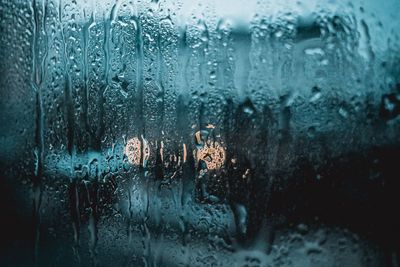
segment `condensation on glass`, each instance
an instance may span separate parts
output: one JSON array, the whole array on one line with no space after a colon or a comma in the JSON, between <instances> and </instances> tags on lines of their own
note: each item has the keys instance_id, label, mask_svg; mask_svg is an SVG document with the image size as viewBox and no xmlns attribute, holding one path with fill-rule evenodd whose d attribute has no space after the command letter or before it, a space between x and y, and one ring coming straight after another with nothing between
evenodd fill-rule
<instances>
[{"instance_id":1,"label":"condensation on glass","mask_svg":"<svg viewBox=\"0 0 400 267\"><path fill-rule=\"evenodd\" d=\"M15 217L20 230L11 232L5 239L6 247L0 255L0 265L47 266L398 266L399 252L395 231L400 222L380 207L394 208L399 185L395 172L400 142L400 39L400 3L396 1L180 1L0 0L0 156L4 190L15 201L0 206Z\"/></svg>"}]
</instances>

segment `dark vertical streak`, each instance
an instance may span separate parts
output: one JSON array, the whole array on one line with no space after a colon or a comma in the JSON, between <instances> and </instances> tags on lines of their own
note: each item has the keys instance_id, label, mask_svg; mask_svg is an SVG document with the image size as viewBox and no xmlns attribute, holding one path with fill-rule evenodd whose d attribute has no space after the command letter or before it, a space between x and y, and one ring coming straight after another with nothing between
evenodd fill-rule
<instances>
[{"instance_id":1,"label":"dark vertical streak","mask_svg":"<svg viewBox=\"0 0 400 267\"><path fill-rule=\"evenodd\" d=\"M84 24L82 32L83 36L83 77L84 81L83 92L84 96L83 97L82 106L83 110L83 114L82 114L85 127L85 129L91 138L93 138L93 133L90 127L88 116L88 103L89 99L88 78L88 71L89 73L88 66L89 66L88 59L88 48L90 37L90 29L95 25L93 11L89 20L89 21Z\"/></svg>"},{"instance_id":2,"label":"dark vertical streak","mask_svg":"<svg viewBox=\"0 0 400 267\"><path fill-rule=\"evenodd\" d=\"M162 78L163 78L163 56L161 50L161 38L159 33L157 36L157 56L156 60L158 65L157 68L156 80L157 86L157 97L162 99L161 103L156 107L160 114L157 136L159 136L161 141L163 139L162 135L163 125L165 125L164 121L165 113L165 90ZM161 143L155 152L157 153L156 158L156 164L155 173L156 179L163 179L164 175L164 170L163 161L161 158Z\"/></svg>"},{"instance_id":3,"label":"dark vertical streak","mask_svg":"<svg viewBox=\"0 0 400 267\"><path fill-rule=\"evenodd\" d=\"M144 134L144 128L143 105L143 52L143 47L142 30L142 26L140 22L139 14L138 13L136 17L137 19L137 39L136 43L137 57L137 70L136 74L137 74L136 78L137 92L137 111L138 119L137 121L138 129L140 129L140 134Z\"/></svg>"},{"instance_id":4,"label":"dark vertical streak","mask_svg":"<svg viewBox=\"0 0 400 267\"><path fill-rule=\"evenodd\" d=\"M73 251L78 263L79 266L80 264L79 246L80 234L80 221L79 216L80 218L79 203L79 193L78 188L77 181L71 179L71 182L69 188L70 213L72 218L73 223L72 223L74 235L74 239L75 245L74 243Z\"/></svg>"},{"instance_id":5,"label":"dark vertical streak","mask_svg":"<svg viewBox=\"0 0 400 267\"><path fill-rule=\"evenodd\" d=\"M137 58L137 74L136 78L137 92L137 97L136 101L137 111L136 109L137 118L136 123L138 131L138 136L141 136L142 140L142 144L144 144L145 129L144 106L144 94L143 75L144 47L142 34L142 23L141 25L139 10L136 15L137 21L137 38L136 42ZM148 219L149 199L150 187L150 183L149 179L145 179L147 171L144 168L143 159L143 155L142 157L142 166L140 170L139 176L141 181L145 181L146 199L146 206L142 223L142 227L143 243L144 246L143 251L143 255L142 259L145 266L151 266L150 255L150 246L149 241L150 235L147 223ZM144 145L141 145L141 156L143 152Z\"/></svg>"},{"instance_id":6,"label":"dark vertical streak","mask_svg":"<svg viewBox=\"0 0 400 267\"><path fill-rule=\"evenodd\" d=\"M62 0L60 0L59 5L59 21L61 29L61 34L63 46L63 64L65 68L64 77L65 82L64 87L65 106L65 110L67 125L67 148L69 155L72 155L73 150L74 146L74 125L73 102L71 88L71 80L68 69L68 60L67 47L63 24L62 21Z\"/></svg>"},{"instance_id":7,"label":"dark vertical streak","mask_svg":"<svg viewBox=\"0 0 400 267\"><path fill-rule=\"evenodd\" d=\"M68 65L68 60L67 47L64 29L62 19L62 0L60 0L58 8L60 31L62 39L63 49L63 54L62 58L64 69L65 67L64 76L64 93L65 107L64 111L66 115L67 129L67 148L68 152L71 157L71 170L73 170L73 155L75 150L74 145L75 126L74 123L73 100L71 89L71 78L69 74ZM75 246L74 247L74 252L79 263L80 262L79 249L79 236L80 232L79 211L79 205L78 190L76 184L76 180L74 183L71 178L70 191L70 210L73 223L74 237Z\"/></svg>"},{"instance_id":8,"label":"dark vertical streak","mask_svg":"<svg viewBox=\"0 0 400 267\"><path fill-rule=\"evenodd\" d=\"M101 150L101 141L104 134L105 128L105 123L104 119L105 111L105 103L106 99L105 97L105 93L109 85L110 63L110 55L111 21L111 15L109 20L104 15L104 30L103 49L105 58L104 83L99 93L98 97L98 101L97 105L99 109L99 115L98 122L99 120L99 125L98 129L96 133L96 143L94 148L97 150Z\"/></svg>"},{"instance_id":9,"label":"dark vertical streak","mask_svg":"<svg viewBox=\"0 0 400 267\"><path fill-rule=\"evenodd\" d=\"M162 80L163 76L164 69L163 66L163 56L161 50L162 47L161 42L161 38L160 34L158 34L157 39L157 61L158 65L157 78L156 78L158 85L159 89L161 89L160 98L161 96L162 101L158 110L160 111L161 122L160 125L164 124L165 110L165 90L164 85Z\"/></svg>"},{"instance_id":10,"label":"dark vertical streak","mask_svg":"<svg viewBox=\"0 0 400 267\"><path fill-rule=\"evenodd\" d=\"M72 155L74 148L74 120L73 115L74 117L73 110L73 103L71 91L71 82L70 77L68 73L68 70L66 70L65 79L65 85L64 89L66 110L67 122L67 148L69 155Z\"/></svg>"},{"instance_id":11,"label":"dark vertical streak","mask_svg":"<svg viewBox=\"0 0 400 267\"><path fill-rule=\"evenodd\" d=\"M36 127L35 132L35 143L36 165L32 181L33 183L33 213L34 235L35 236L34 243L34 260L35 264L37 266L39 250L40 226L40 209L42 197L42 177L43 173L44 149L44 116L42 98L41 88L43 77L43 65L39 67L39 37L40 33L39 16L39 12L37 9L37 5L36 0L33 0L31 6L33 30L34 34L32 44L32 76L31 81L33 89L35 93L36 102L35 111L35 123Z\"/></svg>"}]
</instances>

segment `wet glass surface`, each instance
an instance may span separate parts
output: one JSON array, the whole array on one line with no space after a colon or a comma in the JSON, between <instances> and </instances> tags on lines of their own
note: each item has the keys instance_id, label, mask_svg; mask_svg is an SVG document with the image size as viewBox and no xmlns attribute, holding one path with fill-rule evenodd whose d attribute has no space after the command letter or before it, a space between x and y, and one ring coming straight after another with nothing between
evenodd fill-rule
<instances>
[{"instance_id":1,"label":"wet glass surface","mask_svg":"<svg viewBox=\"0 0 400 267\"><path fill-rule=\"evenodd\" d=\"M399 161L400 157L400 7L399 1L228 1L126 1L0 0L0 266L398 266L400 255L400 221L397 216L400 199Z\"/></svg>"}]
</instances>

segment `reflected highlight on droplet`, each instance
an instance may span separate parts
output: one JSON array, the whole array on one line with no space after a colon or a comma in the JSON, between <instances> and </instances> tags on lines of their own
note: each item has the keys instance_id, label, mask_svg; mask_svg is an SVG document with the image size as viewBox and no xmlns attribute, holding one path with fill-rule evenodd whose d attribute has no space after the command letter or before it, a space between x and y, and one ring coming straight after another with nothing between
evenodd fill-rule
<instances>
[{"instance_id":1,"label":"reflected highlight on droplet","mask_svg":"<svg viewBox=\"0 0 400 267\"><path fill-rule=\"evenodd\" d=\"M139 139L140 138L134 137L130 139L129 139L124 149L124 153L127 157L129 162L132 164L136 165L140 165L141 159L141 143Z\"/></svg>"},{"instance_id":2,"label":"reflected highlight on droplet","mask_svg":"<svg viewBox=\"0 0 400 267\"><path fill-rule=\"evenodd\" d=\"M201 161L200 160L204 161L208 169L212 170L216 169L220 169L223 165L226 157L224 148L217 142L213 142L209 144L206 143L202 148L198 149L196 153L196 157L197 161Z\"/></svg>"}]
</instances>

